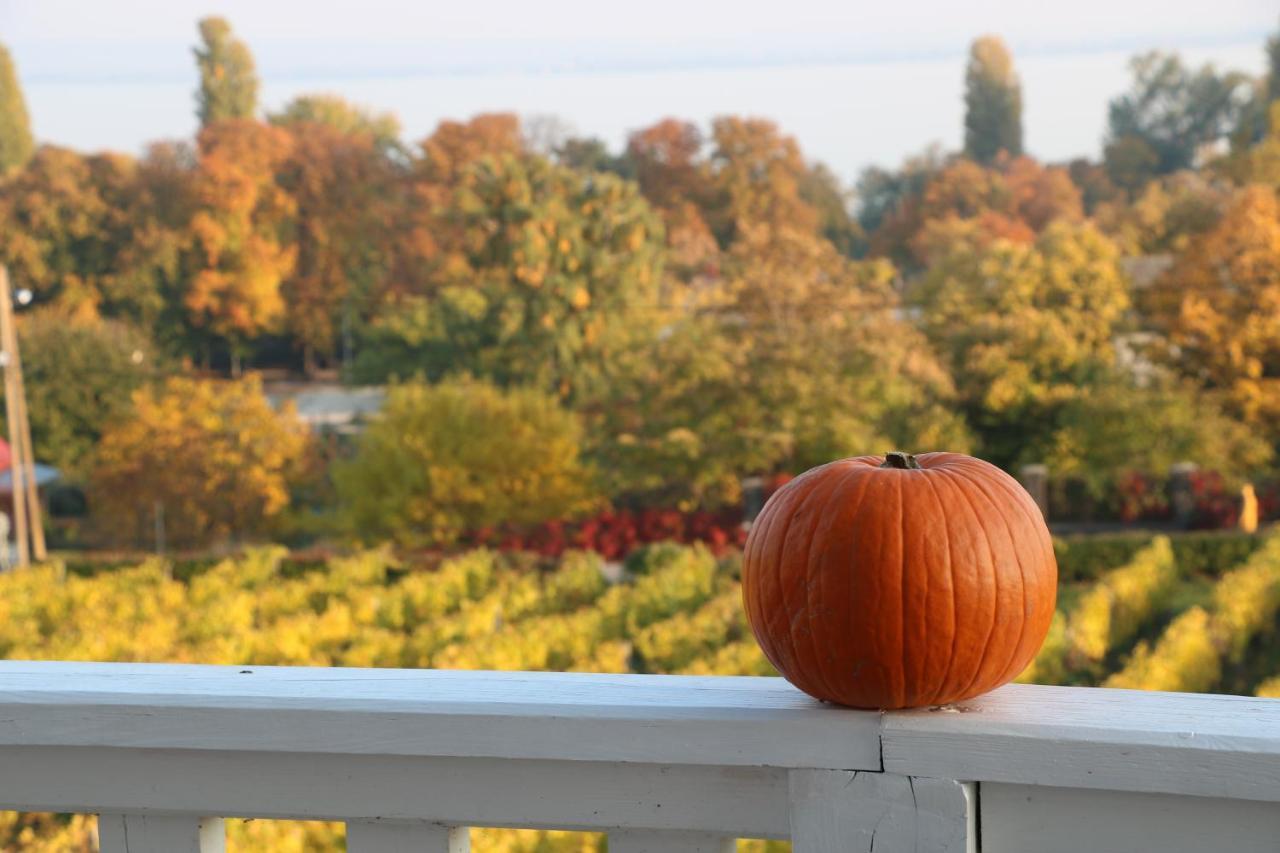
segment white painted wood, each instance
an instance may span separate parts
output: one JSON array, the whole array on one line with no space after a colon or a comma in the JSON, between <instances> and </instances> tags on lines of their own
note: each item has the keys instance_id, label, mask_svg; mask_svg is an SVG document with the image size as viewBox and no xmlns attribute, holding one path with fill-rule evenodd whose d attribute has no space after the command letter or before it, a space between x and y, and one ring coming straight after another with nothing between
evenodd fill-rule
<instances>
[{"instance_id":1,"label":"white painted wood","mask_svg":"<svg viewBox=\"0 0 1280 853\"><path fill-rule=\"evenodd\" d=\"M734 853L737 843L734 838L703 833L684 832L631 830L617 830L609 833L609 853Z\"/></svg>"},{"instance_id":2,"label":"white painted wood","mask_svg":"<svg viewBox=\"0 0 1280 853\"><path fill-rule=\"evenodd\" d=\"M879 713L836 708L809 698L779 678L610 675L550 673L31 662L0 662L0 745L99 746L454 756L688 764L879 769Z\"/></svg>"},{"instance_id":3,"label":"white painted wood","mask_svg":"<svg viewBox=\"0 0 1280 853\"><path fill-rule=\"evenodd\" d=\"M1280 700L1247 697L1021 685L1009 685L984 696L944 708L886 713L882 725L884 770L899 774L1054 786L1156 792L1226 798L1280 801Z\"/></svg>"},{"instance_id":4,"label":"white painted wood","mask_svg":"<svg viewBox=\"0 0 1280 853\"><path fill-rule=\"evenodd\" d=\"M103 813L98 818L99 845L101 853L225 853L225 828L223 819L183 815L158 815L127 813Z\"/></svg>"},{"instance_id":5,"label":"white painted wood","mask_svg":"<svg viewBox=\"0 0 1280 853\"><path fill-rule=\"evenodd\" d=\"M1236 853L1274 853L1280 849L1280 809L1271 803L1198 797L983 783L981 787L982 853L1081 853L1088 850L1109 853L1204 853L1209 850Z\"/></svg>"},{"instance_id":6,"label":"white painted wood","mask_svg":"<svg viewBox=\"0 0 1280 853\"><path fill-rule=\"evenodd\" d=\"M884 773L820 770L790 770L791 834L795 853L976 853L972 786L948 780L913 778Z\"/></svg>"},{"instance_id":7,"label":"white painted wood","mask_svg":"<svg viewBox=\"0 0 1280 853\"><path fill-rule=\"evenodd\" d=\"M349 821L346 826L346 848L349 853L470 853L470 834L466 827L448 826L436 823L375 820L371 821Z\"/></svg>"},{"instance_id":8,"label":"white painted wood","mask_svg":"<svg viewBox=\"0 0 1280 853\"><path fill-rule=\"evenodd\" d=\"M439 758L196 750L145 750L85 748L5 747L0 748L0 810L77 812L132 811L217 814L232 817L356 820L364 819L421 820L457 825L573 829L608 831L619 827L693 831L740 837L781 838L788 837L787 772L774 768L718 767L526 760Z\"/></svg>"}]
</instances>

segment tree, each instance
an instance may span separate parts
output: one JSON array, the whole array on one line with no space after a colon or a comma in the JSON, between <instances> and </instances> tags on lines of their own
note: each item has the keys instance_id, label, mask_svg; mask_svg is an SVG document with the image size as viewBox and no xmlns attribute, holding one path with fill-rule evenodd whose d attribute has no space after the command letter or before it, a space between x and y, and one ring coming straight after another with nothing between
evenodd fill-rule
<instances>
[{"instance_id":1,"label":"tree","mask_svg":"<svg viewBox=\"0 0 1280 853\"><path fill-rule=\"evenodd\" d=\"M351 527L363 539L375 541L389 536L408 546L450 545L465 533L505 523L525 525L568 516L589 508L593 500L592 475L579 458L582 428L575 416L561 408L553 397L531 389L502 390L478 381L462 380L431 386L416 381L392 387L380 414L358 438L356 455L334 472L338 494Z\"/></svg>"},{"instance_id":2,"label":"tree","mask_svg":"<svg viewBox=\"0 0 1280 853\"><path fill-rule=\"evenodd\" d=\"M126 544L149 540L159 511L167 542L178 547L197 547L228 539L247 539L267 532L290 503L290 489L310 445L307 431L289 408L277 413L268 402L257 378L222 382L175 377L156 390L143 387L134 393L132 416L108 426L102 438L90 490L91 511L105 537Z\"/></svg>"},{"instance_id":3,"label":"tree","mask_svg":"<svg viewBox=\"0 0 1280 853\"><path fill-rule=\"evenodd\" d=\"M192 325L228 342L235 374L248 342L263 332L277 327L286 312L280 285L294 270L297 248L284 242L285 231L296 208L294 200L276 183L276 173L291 151L292 139L286 130L243 119L219 121L202 130L199 139L199 160L195 181L196 211L191 222L192 240L191 278L184 300Z\"/></svg>"},{"instance_id":4,"label":"tree","mask_svg":"<svg viewBox=\"0 0 1280 853\"><path fill-rule=\"evenodd\" d=\"M912 289L909 299L919 312L921 327L952 371L968 421L981 436L984 457L1002 465L1012 464L1026 445L1035 443L1052 424L1055 409L1094 383L1114 365L1113 337L1130 302L1117 248L1091 225L1052 224L1031 246L999 240L989 244L956 241L946 255L938 259Z\"/></svg>"},{"instance_id":5,"label":"tree","mask_svg":"<svg viewBox=\"0 0 1280 853\"><path fill-rule=\"evenodd\" d=\"M1163 381L1146 388L1116 377L1093 386L1087 393L1074 396L1059 413L1047 447L1031 448L1024 458L1046 463L1055 474L1083 478L1095 494L1105 495L1118 477L1131 472L1160 475L1167 473L1174 464L1188 460L1229 477L1248 479L1272 458L1272 447L1246 424L1228 415L1215 399L1188 385Z\"/></svg>"},{"instance_id":6,"label":"tree","mask_svg":"<svg viewBox=\"0 0 1280 853\"><path fill-rule=\"evenodd\" d=\"M466 172L443 216L443 228L452 235L450 251L431 275L424 293L392 301L372 326L356 365L357 376L369 382L422 371L432 382L450 374L465 373L503 385L529 385L569 398L592 394L607 381L613 361L655 330L662 249L662 226L633 184L610 175L577 173L536 156L484 158Z\"/></svg>"},{"instance_id":7,"label":"tree","mask_svg":"<svg viewBox=\"0 0 1280 853\"><path fill-rule=\"evenodd\" d=\"M774 229L760 224L746 226L725 257L721 276L690 291L665 323L663 334L632 356L604 400L591 409L595 455L614 492L640 494L651 500L713 505L738 500L740 477L798 470L844 455L882 451L886 446L965 447L964 429L944 410L950 382L918 334L897 315L893 267L882 261L852 262L819 236L797 229Z\"/></svg>"},{"instance_id":8,"label":"tree","mask_svg":"<svg viewBox=\"0 0 1280 853\"><path fill-rule=\"evenodd\" d=\"M20 316L18 335L22 354L33 447L37 460L58 467L67 476L87 475L93 452L106 428L130 413L132 392L149 383L165 369L160 355L140 331L116 320L74 321L46 309Z\"/></svg>"},{"instance_id":9,"label":"tree","mask_svg":"<svg viewBox=\"0 0 1280 853\"><path fill-rule=\"evenodd\" d=\"M0 44L0 177L24 165L34 152L34 144L25 100L10 53L4 46Z\"/></svg>"},{"instance_id":10,"label":"tree","mask_svg":"<svg viewBox=\"0 0 1280 853\"><path fill-rule=\"evenodd\" d=\"M7 238L0 242L0 260L8 265L16 283L32 290L37 304L51 305L66 316L123 318L143 326L154 326L164 309L165 287L177 277L179 254L188 218L186 192L189 175L187 162L160 169L160 161L150 156L141 164L126 155L108 153L87 156L52 146L42 146L24 169L0 186L0 224Z\"/></svg>"},{"instance_id":11,"label":"tree","mask_svg":"<svg viewBox=\"0 0 1280 853\"><path fill-rule=\"evenodd\" d=\"M1186 66L1176 54L1164 54L1157 51L1135 57L1130 64L1134 79L1130 91L1112 100L1109 104L1106 161L1113 180L1119 185L1135 189L1148 173L1161 174L1192 167L1203 146L1219 141L1231 132L1247 95L1247 77L1237 72L1218 73L1211 64L1194 71Z\"/></svg>"},{"instance_id":12,"label":"tree","mask_svg":"<svg viewBox=\"0 0 1280 853\"><path fill-rule=\"evenodd\" d=\"M394 251L398 217L403 212L403 170L371 130L293 118L287 125L294 139L288 155L278 168L277 183L295 204L291 242L297 253L295 266L280 285L284 304L284 327L303 354L304 368L311 374L319 357L326 358L335 353L340 330L350 331L371 312L372 303L386 292L395 267Z\"/></svg>"},{"instance_id":13,"label":"tree","mask_svg":"<svg viewBox=\"0 0 1280 853\"><path fill-rule=\"evenodd\" d=\"M197 113L202 126L207 126L221 120L253 118L257 105L259 83L252 54L244 42L234 37L229 23L221 17L206 17L198 23L201 43L194 51L200 74L200 88L196 91Z\"/></svg>"},{"instance_id":14,"label":"tree","mask_svg":"<svg viewBox=\"0 0 1280 853\"><path fill-rule=\"evenodd\" d=\"M762 119L723 116L713 120L711 167L720 204L708 213L708 223L722 245L727 246L745 225L758 224L812 231L818 230L818 214L800 192L808 171L795 138L781 134L775 123Z\"/></svg>"},{"instance_id":15,"label":"tree","mask_svg":"<svg viewBox=\"0 0 1280 853\"><path fill-rule=\"evenodd\" d=\"M604 141L596 137L571 136L558 145L554 152L556 162L567 167L583 171L598 172L609 172L626 178L633 177L633 165L625 155L614 155Z\"/></svg>"},{"instance_id":16,"label":"tree","mask_svg":"<svg viewBox=\"0 0 1280 853\"><path fill-rule=\"evenodd\" d=\"M268 121L276 125L293 128L322 125L347 135L369 135L380 150L389 153L399 152L401 128L398 118L393 113L377 113L354 105L337 95L325 94L298 95L290 101L279 111L268 116Z\"/></svg>"},{"instance_id":17,"label":"tree","mask_svg":"<svg viewBox=\"0 0 1280 853\"><path fill-rule=\"evenodd\" d=\"M1014 158L1022 154L1023 145L1021 83L1014 69L1012 56L1001 38L989 34L973 41L966 71L965 118L965 154L976 162L991 164L1002 150Z\"/></svg>"},{"instance_id":18,"label":"tree","mask_svg":"<svg viewBox=\"0 0 1280 853\"><path fill-rule=\"evenodd\" d=\"M1164 334L1171 349L1165 354L1172 367L1204 388L1223 392L1231 413L1263 431L1273 442L1280 439L1275 423L1280 413L1280 205L1272 188L1251 186L1241 190L1217 226L1193 241L1165 276L1148 293L1143 303L1153 327Z\"/></svg>"}]
</instances>

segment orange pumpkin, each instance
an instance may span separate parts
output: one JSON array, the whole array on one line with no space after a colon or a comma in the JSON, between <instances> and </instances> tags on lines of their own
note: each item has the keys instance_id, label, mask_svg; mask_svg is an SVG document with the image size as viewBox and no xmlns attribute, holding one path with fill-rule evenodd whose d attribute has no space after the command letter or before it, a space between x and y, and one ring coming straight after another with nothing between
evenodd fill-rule
<instances>
[{"instance_id":1,"label":"orange pumpkin","mask_svg":"<svg viewBox=\"0 0 1280 853\"><path fill-rule=\"evenodd\" d=\"M892 454L838 460L798 476L772 496L753 525L745 547L742 590L749 623L765 655L790 682L816 698L854 707L890 709L942 704L973 697L1010 681L1032 660L1045 638L1056 603L1057 567L1050 536L1038 506L1014 479L988 462L956 453Z\"/></svg>"}]
</instances>

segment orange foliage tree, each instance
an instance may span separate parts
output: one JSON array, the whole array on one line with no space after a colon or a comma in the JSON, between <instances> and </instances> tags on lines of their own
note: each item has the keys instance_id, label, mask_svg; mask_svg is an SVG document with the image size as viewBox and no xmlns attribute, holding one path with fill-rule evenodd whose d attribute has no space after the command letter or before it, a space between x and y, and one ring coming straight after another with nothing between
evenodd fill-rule
<instances>
[{"instance_id":1,"label":"orange foliage tree","mask_svg":"<svg viewBox=\"0 0 1280 853\"><path fill-rule=\"evenodd\" d=\"M297 250L284 240L296 203L275 181L276 172L292 149L292 139L286 130L245 119L216 122L200 131L199 158L195 179L196 210L191 223L191 276L184 302L192 324L228 342L235 373L247 343L257 335L278 327L286 312L280 285L294 270Z\"/></svg>"}]
</instances>

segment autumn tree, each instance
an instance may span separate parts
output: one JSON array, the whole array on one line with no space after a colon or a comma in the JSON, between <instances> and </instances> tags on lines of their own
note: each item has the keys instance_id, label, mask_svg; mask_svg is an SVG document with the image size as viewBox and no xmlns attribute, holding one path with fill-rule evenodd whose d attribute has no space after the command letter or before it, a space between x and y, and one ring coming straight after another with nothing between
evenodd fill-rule
<instances>
[{"instance_id":1,"label":"autumn tree","mask_svg":"<svg viewBox=\"0 0 1280 853\"><path fill-rule=\"evenodd\" d=\"M337 491L351 529L361 538L372 541L391 537L403 544L417 546L449 545L468 532L505 523L523 525L572 515L590 507L594 498L592 474L579 458L583 430L576 416L562 408L554 397L529 389L502 390L481 382L465 380L430 386L417 381L391 387L381 412L358 438L355 456L336 470Z\"/></svg>"},{"instance_id":2,"label":"autumn tree","mask_svg":"<svg viewBox=\"0 0 1280 853\"><path fill-rule=\"evenodd\" d=\"M374 130L356 123L307 120L294 117L285 124L294 139L288 155L279 166L276 180L295 205L291 242L296 251L296 263L280 285L284 306L284 328L303 353L304 368L311 374L319 358L329 358L336 352L339 334L345 328L349 334L369 312L373 301L385 294L395 266L394 252L398 218L403 210L403 170Z\"/></svg>"},{"instance_id":3,"label":"autumn tree","mask_svg":"<svg viewBox=\"0 0 1280 853\"><path fill-rule=\"evenodd\" d=\"M268 532L290 503L290 486L308 449L309 435L291 410L274 412L255 377L233 381L206 381L173 377L157 389L143 388L134 393L132 415L107 427L100 443L90 491L91 512L105 538L128 544L149 540L159 511L167 541L178 547L198 547L222 541L250 539Z\"/></svg>"},{"instance_id":4,"label":"autumn tree","mask_svg":"<svg viewBox=\"0 0 1280 853\"><path fill-rule=\"evenodd\" d=\"M681 310L666 319L664 333L632 357L604 403L593 411L594 453L613 490L691 505L737 501L742 476L800 470L842 455L871 452L886 446L965 447L964 428L945 409L951 383L920 336L901 319L893 287L894 269L884 261L854 262L843 256L827 241L807 231L747 224L725 257L722 276L691 293Z\"/></svg>"},{"instance_id":5,"label":"autumn tree","mask_svg":"<svg viewBox=\"0 0 1280 853\"><path fill-rule=\"evenodd\" d=\"M82 155L60 147L41 146L26 168L0 186L0 225L7 237L0 244L0 261L8 265L16 283L32 290L37 304L51 305L67 316L91 317L100 314L152 327L164 313L166 289L178 276L178 262L188 217L185 189L189 176L189 163L173 163L173 170L163 175L154 151L142 163L122 154Z\"/></svg>"},{"instance_id":6,"label":"autumn tree","mask_svg":"<svg viewBox=\"0 0 1280 853\"><path fill-rule=\"evenodd\" d=\"M708 220L713 218L719 201L704 151L706 141L697 126L689 122L668 118L634 132L629 137L624 160L646 199L657 209L663 218L669 251L670 273L682 280L690 280L714 261L719 249Z\"/></svg>"},{"instance_id":7,"label":"autumn tree","mask_svg":"<svg viewBox=\"0 0 1280 853\"><path fill-rule=\"evenodd\" d=\"M722 116L713 121L711 165L716 189L723 200L723 208L709 212L708 222L722 245L727 245L742 226L750 223L812 231L817 230L818 218L816 211L803 197L802 189L808 170L795 139L781 133L774 122L762 119Z\"/></svg>"},{"instance_id":8,"label":"autumn tree","mask_svg":"<svg viewBox=\"0 0 1280 853\"><path fill-rule=\"evenodd\" d=\"M252 54L246 44L234 36L229 23L221 17L206 17L198 23L201 43L194 51L200 75L200 86L196 93L197 113L202 126L208 126L223 119L251 119L256 111L259 83Z\"/></svg>"},{"instance_id":9,"label":"autumn tree","mask_svg":"<svg viewBox=\"0 0 1280 853\"><path fill-rule=\"evenodd\" d=\"M1169 362L1175 369L1205 388L1224 393L1232 413L1253 425L1275 442L1280 436L1275 426L1280 413L1280 205L1272 188L1252 186L1241 191L1217 226L1192 242L1165 277L1149 292L1143 303L1153 325L1167 337Z\"/></svg>"},{"instance_id":10,"label":"autumn tree","mask_svg":"<svg viewBox=\"0 0 1280 853\"><path fill-rule=\"evenodd\" d=\"M965 80L965 154L979 163L990 164L1001 151L1015 157L1022 153L1023 144L1021 83L1014 69L1012 56L1002 39L989 35L976 39L971 45Z\"/></svg>"},{"instance_id":11,"label":"autumn tree","mask_svg":"<svg viewBox=\"0 0 1280 853\"><path fill-rule=\"evenodd\" d=\"M33 153L34 144L25 100L10 53L7 48L0 44L0 177L26 163Z\"/></svg>"},{"instance_id":12,"label":"autumn tree","mask_svg":"<svg viewBox=\"0 0 1280 853\"><path fill-rule=\"evenodd\" d=\"M397 117L391 113L378 113L355 105L338 95L326 94L297 95L279 111L268 115L269 123L292 128L305 128L312 125L322 125L347 135L368 135L381 150L388 152L396 151L400 145L401 126Z\"/></svg>"},{"instance_id":13,"label":"autumn tree","mask_svg":"<svg viewBox=\"0 0 1280 853\"><path fill-rule=\"evenodd\" d=\"M455 194L471 167L484 159L523 155L524 145L518 118L510 113L479 114L465 122L448 120L440 122L434 132L419 144L419 156L412 162L410 182L410 205L407 213L399 255L404 266L398 278L402 290L419 293L430 287L429 281L439 268L458 252L460 237L454 222L454 211L450 210Z\"/></svg>"},{"instance_id":14,"label":"autumn tree","mask_svg":"<svg viewBox=\"0 0 1280 853\"><path fill-rule=\"evenodd\" d=\"M73 320L47 309L21 315L17 331L23 359L26 393L35 458L58 468L68 477L87 475L94 449L108 426L128 416L133 392L166 372L165 361L145 335L127 324L114 320Z\"/></svg>"},{"instance_id":15,"label":"autumn tree","mask_svg":"<svg viewBox=\"0 0 1280 853\"><path fill-rule=\"evenodd\" d=\"M192 219L191 277L184 301L192 325L228 343L235 373L249 341L265 331L276 328L286 313L280 285L294 270L298 248L283 241L296 206L294 200L276 183L275 174L290 154L293 140L286 130L244 119L233 119L214 123L201 131L195 184L196 210Z\"/></svg>"},{"instance_id":16,"label":"autumn tree","mask_svg":"<svg viewBox=\"0 0 1280 853\"><path fill-rule=\"evenodd\" d=\"M1193 166L1202 146L1222 139L1233 129L1245 96L1247 77L1236 72L1219 73L1211 64L1196 70L1186 67L1178 55L1153 52L1135 57L1130 64L1133 80L1130 90L1109 103L1106 157L1108 169L1116 183L1131 189L1138 187L1151 175L1168 173Z\"/></svg>"},{"instance_id":17,"label":"autumn tree","mask_svg":"<svg viewBox=\"0 0 1280 853\"><path fill-rule=\"evenodd\" d=\"M433 274L425 293L393 301L376 320L358 360L356 373L367 382L421 371L431 380L463 372L504 385L530 385L568 398L590 393L607 379L613 359L653 331L661 265L662 231L659 221L633 184L609 175L580 174L535 156L517 157L484 158L465 172L449 206L445 224L456 236L457 244Z\"/></svg>"},{"instance_id":18,"label":"autumn tree","mask_svg":"<svg viewBox=\"0 0 1280 853\"><path fill-rule=\"evenodd\" d=\"M1027 444L1034 443L1052 421L1055 409L1112 369L1115 362L1113 338L1130 302L1117 248L1091 225L1051 224L1031 245L1001 241L990 244L954 242L949 253L937 260L911 290L911 302L919 312L920 325L955 377L968 422L978 431L986 458L1010 465Z\"/></svg>"}]
</instances>

